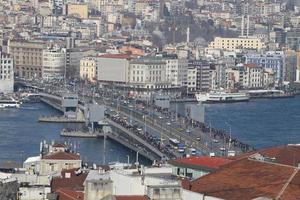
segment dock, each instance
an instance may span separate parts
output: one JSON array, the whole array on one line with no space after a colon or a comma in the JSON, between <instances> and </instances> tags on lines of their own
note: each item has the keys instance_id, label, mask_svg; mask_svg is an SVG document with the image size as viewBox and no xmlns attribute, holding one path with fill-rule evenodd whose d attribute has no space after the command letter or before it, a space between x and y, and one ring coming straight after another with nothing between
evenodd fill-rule
<instances>
[{"instance_id":1,"label":"dock","mask_svg":"<svg viewBox=\"0 0 300 200\"><path fill-rule=\"evenodd\" d=\"M40 117L38 118L38 122L53 123L85 123L85 120L80 119L76 119L68 118L59 116L55 116L51 117L47 116L45 117Z\"/></svg>"},{"instance_id":2,"label":"dock","mask_svg":"<svg viewBox=\"0 0 300 200\"><path fill-rule=\"evenodd\" d=\"M197 99L195 98L186 98L182 99L171 99L170 102L173 103L182 103L191 102L192 103L197 102Z\"/></svg>"},{"instance_id":3,"label":"dock","mask_svg":"<svg viewBox=\"0 0 300 200\"><path fill-rule=\"evenodd\" d=\"M71 137L86 138L95 138L102 137L105 135L98 133L94 133L79 131L67 131L63 130L60 132L60 136L65 137Z\"/></svg>"}]
</instances>

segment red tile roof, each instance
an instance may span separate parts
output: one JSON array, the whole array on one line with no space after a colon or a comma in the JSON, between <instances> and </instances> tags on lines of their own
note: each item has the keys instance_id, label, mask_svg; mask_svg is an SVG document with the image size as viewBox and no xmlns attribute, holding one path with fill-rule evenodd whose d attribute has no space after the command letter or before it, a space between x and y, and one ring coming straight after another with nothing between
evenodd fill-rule
<instances>
[{"instance_id":1,"label":"red tile roof","mask_svg":"<svg viewBox=\"0 0 300 200\"><path fill-rule=\"evenodd\" d=\"M132 195L119 195L115 196L116 198L116 200L147 200L146 196Z\"/></svg>"},{"instance_id":2,"label":"red tile roof","mask_svg":"<svg viewBox=\"0 0 300 200\"><path fill-rule=\"evenodd\" d=\"M61 160L80 160L80 156L77 154L65 152L55 152L57 153L53 153L48 155L43 156L43 159Z\"/></svg>"},{"instance_id":3,"label":"red tile roof","mask_svg":"<svg viewBox=\"0 0 300 200\"><path fill-rule=\"evenodd\" d=\"M232 159L236 160L245 158L249 157L254 154L257 153L269 158L274 158L273 161L274 162L287 165L293 166L297 167L300 162L300 145L294 145L290 144L292 145L286 145L275 147L268 148L256 151L250 152L234 157L230 157L230 159Z\"/></svg>"},{"instance_id":4,"label":"red tile roof","mask_svg":"<svg viewBox=\"0 0 300 200\"><path fill-rule=\"evenodd\" d=\"M183 166L188 168L192 168L192 169L201 167L210 170L214 170L219 168L219 167L229 163L233 161L232 160L224 158L216 157L200 156L196 156L198 157L179 158L179 159L169 161L170 164L177 166Z\"/></svg>"},{"instance_id":5,"label":"red tile roof","mask_svg":"<svg viewBox=\"0 0 300 200\"><path fill-rule=\"evenodd\" d=\"M201 177L196 180L191 182L190 190L196 192L207 195L224 199L237 200L243 199L244 200L253 199L259 197L266 197L274 199L279 196L282 199L298 199L300 196L300 176L297 168L268 162L263 162L246 158L232 162L216 171ZM294 172L297 172L295 176ZM285 186L287 186L285 190Z\"/></svg>"},{"instance_id":6,"label":"red tile roof","mask_svg":"<svg viewBox=\"0 0 300 200\"><path fill-rule=\"evenodd\" d=\"M59 177L54 177L51 182L51 187L52 191L56 191L59 189L66 189L79 191L83 191L84 189L84 188L83 184L88 174L87 172L83 172L80 174L76 174L75 171L79 170L77 169L71 169L69 170L65 170L61 172L61 176ZM68 173L70 174L70 178L66 178L66 173Z\"/></svg>"},{"instance_id":7,"label":"red tile roof","mask_svg":"<svg viewBox=\"0 0 300 200\"><path fill-rule=\"evenodd\" d=\"M253 63L248 63L243 65L246 67L255 68L255 67L259 67L257 64Z\"/></svg>"},{"instance_id":8,"label":"red tile roof","mask_svg":"<svg viewBox=\"0 0 300 200\"><path fill-rule=\"evenodd\" d=\"M103 58L107 58L122 59L127 59L131 58L131 56L127 54L103 54L105 55L100 55L99 57Z\"/></svg>"},{"instance_id":9,"label":"red tile roof","mask_svg":"<svg viewBox=\"0 0 300 200\"><path fill-rule=\"evenodd\" d=\"M55 192L58 196L58 200L83 200L84 198L84 193L82 192L66 189L59 189Z\"/></svg>"},{"instance_id":10,"label":"red tile roof","mask_svg":"<svg viewBox=\"0 0 300 200\"><path fill-rule=\"evenodd\" d=\"M54 147L59 147L64 148L66 146L63 144L58 143L51 146Z\"/></svg>"}]
</instances>

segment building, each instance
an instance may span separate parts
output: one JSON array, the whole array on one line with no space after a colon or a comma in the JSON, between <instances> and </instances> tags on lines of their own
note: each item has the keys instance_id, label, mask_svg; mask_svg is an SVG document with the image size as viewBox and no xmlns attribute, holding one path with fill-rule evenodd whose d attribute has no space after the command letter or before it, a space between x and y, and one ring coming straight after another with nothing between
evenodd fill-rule
<instances>
[{"instance_id":1,"label":"building","mask_svg":"<svg viewBox=\"0 0 300 200\"><path fill-rule=\"evenodd\" d=\"M87 19L88 17L88 5L86 4L67 4L66 7L66 13L68 16L72 15L77 16L82 19Z\"/></svg>"},{"instance_id":2,"label":"building","mask_svg":"<svg viewBox=\"0 0 300 200\"><path fill-rule=\"evenodd\" d=\"M39 156L27 158L25 162L24 163L24 167L28 173L34 174L38 174L40 176L55 175L60 174L63 170L67 169L80 168L81 166L81 162L79 154L72 153L68 151L67 150L66 146L62 144L56 144L52 145L48 144L41 144L41 151Z\"/></svg>"},{"instance_id":3,"label":"building","mask_svg":"<svg viewBox=\"0 0 300 200\"><path fill-rule=\"evenodd\" d=\"M284 76L284 68L285 62L283 52L268 52L264 54L249 54L245 56L245 63L251 64L255 64L264 68L265 69L270 69L274 72L275 76L275 85L278 86L282 84Z\"/></svg>"},{"instance_id":4,"label":"building","mask_svg":"<svg viewBox=\"0 0 300 200\"><path fill-rule=\"evenodd\" d=\"M187 78L188 64L188 60L186 59L181 59L176 56L178 55L168 55L163 57L166 63L166 78L168 82L170 82L172 86L185 86L187 83Z\"/></svg>"},{"instance_id":5,"label":"building","mask_svg":"<svg viewBox=\"0 0 300 200\"><path fill-rule=\"evenodd\" d=\"M179 158L174 160L170 160L169 163L171 165L172 169L172 173L173 175L191 179L196 179L200 177L215 171L220 168L220 167L229 163L233 161L225 158L213 157L201 156L197 156L199 157L193 157Z\"/></svg>"},{"instance_id":6,"label":"building","mask_svg":"<svg viewBox=\"0 0 300 200\"><path fill-rule=\"evenodd\" d=\"M96 57L97 61L97 80L101 82L112 82L121 84L125 84L129 82L129 63L132 57L126 54L105 54L100 56Z\"/></svg>"},{"instance_id":7,"label":"building","mask_svg":"<svg viewBox=\"0 0 300 200\"><path fill-rule=\"evenodd\" d=\"M85 57L92 56L96 56L96 50L92 48L70 48L66 50L66 73L67 77L72 78L76 78L80 77L80 60Z\"/></svg>"},{"instance_id":8,"label":"building","mask_svg":"<svg viewBox=\"0 0 300 200\"><path fill-rule=\"evenodd\" d=\"M286 82L292 84L294 83L296 79L297 63L297 55L295 51L293 50L286 50L288 51L284 51L284 60L285 60L284 65L284 69L283 70L284 72L283 77L284 75L283 80Z\"/></svg>"},{"instance_id":9,"label":"building","mask_svg":"<svg viewBox=\"0 0 300 200\"><path fill-rule=\"evenodd\" d=\"M13 58L8 54L6 54L0 51L0 89L0 93L12 93L14 90L14 65Z\"/></svg>"},{"instance_id":10,"label":"building","mask_svg":"<svg viewBox=\"0 0 300 200\"><path fill-rule=\"evenodd\" d=\"M297 61L296 59L297 66L296 71L296 82L300 82L300 52L296 52L296 57Z\"/></svg>"},{"instance_id":11,"label":"building","mask_svg":"<svg viewBox=\"0 0 300 200\"><path fill-rule=\"evenodd\" d=\"M170 87L171 83L167 80L166 75L166 61L161 57L141 57L143 58L139 58L131 60L129 66L129 82L132 86L137 88L156 89L161 89Z\"/></svg>"},{"instance_id":12,"label":"building","mask_svg":"<svg viewBox=\"0 0 300 200\"><path fill-rule=\"evenodd\" d=\"M63 79L65 78L66 68L66 53L65 49L61 49L56 47L52 47L54 48L51 48L43 50L42 77L44 79Z\"/></svg>"},{"instance_id":13,"label":"building","mask_svg":"<svg viewBox=\"0 0 300 200\"><path fill-rule=\"evenodd\" d=\"M188 62L188 68L187 87L188 87L190 91L207 91L211 89L211 82L212 84L211 75L211 64L206 61L197 60L193 60Z\"/></svg>"},{"instance_id":14,"label":"building","mask_svg":"<svg viewBox=\"0 0 300 200\"><path fill-rule=\"evenodd\" d=\"M297 199L300 195L300 176L299 167L300 159L299 155L300 149L299 145L290 144L282 146L260 150L256 152L242 154L241 156L233 157L233 161L225 165L213 172L190 182L183 184L183 199L191 199L191 195L194 195L194 199L203 199L203 196L213 197L208 199L225 199L238 200L242 199L246 200L259 199Z\"/></svg>"},{"instance_id":15,"label":"building","mask_svg":"<svg viewBox=\"0 0 300 200\"><path fill-rule=\"evenodd\" d=\"M292 50L299 51L300 49L300 31L294 30L286 32L286 38L285 42L287 47Z\"/></svg>"},{"instance_id":16,"label":"building","mask_svg":"<svg viewBox=\"0 0 300 200\"><path fill-rule=\"evenodd\" d=\"M86 57L80 60L80 78L84 80L87 80L91 82L95 82L97 79L97 62L95 57Z\"/></svg>"},{"instance_id":17,"label":"building","mask_svg":"<svg viewBox=\"0 0 300 200\"><path fill-rule=\"evenodd\" d=\"M43 50L47 48L45 44L41 42L23 41L9 40L8 43L8 52L12 57L14 61L15 66L14 70L17 77L29 79L34 78L42 78L43 53Z\"/></svg>"},{"instance_id":18,"label":"building","mask_svg":"<svg viewBox=\"0 0 300 200\"><path fill-rule=\"evenodd\" d=\"M230 38L225 38L217 37L209 44L208 49L219 49L231 51L235 51L237 49L251 49L260 50L265 48L265 46L263 42L258 38L252 37L248 37Z\"/></svg>"}]
</instances>

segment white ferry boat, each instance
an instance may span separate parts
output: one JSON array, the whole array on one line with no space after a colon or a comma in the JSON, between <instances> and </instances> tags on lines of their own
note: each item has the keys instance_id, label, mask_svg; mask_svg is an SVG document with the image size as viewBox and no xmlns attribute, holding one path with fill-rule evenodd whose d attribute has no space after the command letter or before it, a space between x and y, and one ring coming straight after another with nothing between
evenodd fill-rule
<instances>
[{"instance_id":1,"label":"white ferry boat","mask_svg":"<svg viewBox=\"0 0 300 200\"><path fill-rule=\"evenodd\" d=\"M250 96L246 93L237 92L233 93L231 93L223 91L212 91L208 93L196 93L195 96L198 102L207 103L227 103L250 101Z\"/></svg>"},{"instance_id":2,"label":"white ferry boat","mask_svg":"<svg viewBox=\"0 0 300 200\"><path fill-rule=\"evenodd\" d=\"M13 99L0 99L0 108L19 108L21 104L22 103L18 101Z\"/></svg>"}]
</instances>

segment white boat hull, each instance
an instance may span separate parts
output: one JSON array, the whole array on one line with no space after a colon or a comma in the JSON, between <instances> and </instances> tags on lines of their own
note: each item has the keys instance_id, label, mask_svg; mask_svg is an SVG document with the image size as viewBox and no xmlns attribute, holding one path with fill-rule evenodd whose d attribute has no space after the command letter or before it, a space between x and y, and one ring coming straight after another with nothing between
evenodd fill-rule
<instances>
[{"instance_id":1,"label":"white boat hull","mask_svg":"<svg viewBox=\"0 0 300 200\"><path fill-rule=\"evenodd\" d=\"M241 93L207 93L203 94L199 93L195 95L198 102L207 103L227 103L242 102L249 101L250 99L249 95Z\"/></svg>"}]
</instances>

